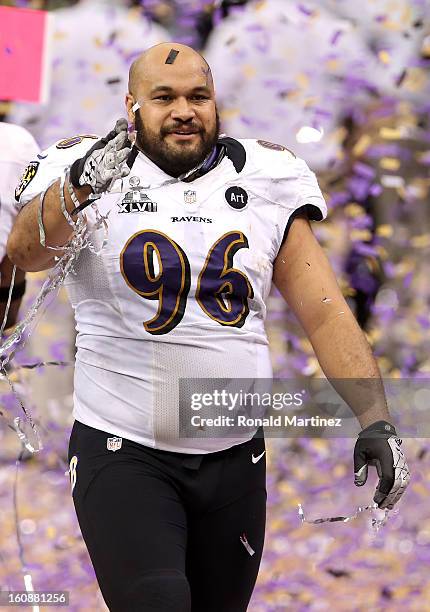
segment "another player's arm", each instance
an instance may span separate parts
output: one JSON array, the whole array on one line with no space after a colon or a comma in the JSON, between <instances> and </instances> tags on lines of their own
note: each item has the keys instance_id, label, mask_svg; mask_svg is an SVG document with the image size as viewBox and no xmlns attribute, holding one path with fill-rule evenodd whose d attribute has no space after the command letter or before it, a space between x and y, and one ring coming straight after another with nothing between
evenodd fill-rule
<instances>
[{"instance_id":1,"label":"another player's arm","mask_svg":"<svg viewBox=\"0 0 430 612\"><path fill-rule=\"evenodd\" d=\"M9 291L12 279L13 264L6 255L0 263L0 328L2 324L8 300ZM25 289L25 272L17 268L15 273L14 286L6 325L6 329L16 323L19 308L21 304L23 292Z\"/></svg>"},{"instance_id":2,"label":"another player's arm","mask_svg":"<svg viewBox=\"0 0 430 612\"><path fill-rule=\"evenodd\" d=\"M38 211L40 203L40 194L27 204L18 214L7 243L7 253L10 259L17 267L29 272L44 270L53 266L55 252L42 246L40 242L38 219ZM61 246L67 243L72 234L72 229L61 210L60 203L60 178L46 190L43 205L43 223L47 246ZM73 188L80 203L85 202L92 191L90 187L85 186L80 188ZM69 194L66 181L64 192L66 207L69 213L76 207ZM77 215L71 218L76 221Z\"/></svg>"},{"instance_id":3,"label":"another player's arm","mask_svg":"<svg viewBox=\"0 0 430 612\"><path fill-rule=\"evenodd\" d=\"M306 216L300 215L293 221L286 240L282 246L274 264L274 283L302 325L311 343L323 371L335 388L355 413L363 429L378 420L390 421L388 409L378 366L366 338L344 298L338 285L329 261L314 235ZM335 379L374 379L365 386L361 385L349 384L343 384Z\"/></svg>"}]
</instances>

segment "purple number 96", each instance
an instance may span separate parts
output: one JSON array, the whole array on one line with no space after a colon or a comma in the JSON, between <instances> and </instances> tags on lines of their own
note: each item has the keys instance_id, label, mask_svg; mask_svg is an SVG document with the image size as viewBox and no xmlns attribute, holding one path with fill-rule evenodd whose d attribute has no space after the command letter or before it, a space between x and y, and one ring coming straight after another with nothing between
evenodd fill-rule
<instances>
[{"instance_id":1,"label":"purple number 96","mask_svg":"<svg viewBox=\"0 0 430 612\"><path fill-rule=\"evenodd\" d=\"M120 255L121 272L128 286L144 299L158 300L158 310L153 318L143 323L145 330L154 335L168 333L179 324L184 315L191 277L189 260L181 247L164 233L154 230L143 230L130 237ZM221 325L242 327L249 313L248 299L253 298L253 289L246 275L233 267L233 257L240 248L248 248L247 238L242 232L234 231L225 234L218 239L210 249L197 281L196 298L198 304L207 315Z\"/></svg>"}]
</instances>

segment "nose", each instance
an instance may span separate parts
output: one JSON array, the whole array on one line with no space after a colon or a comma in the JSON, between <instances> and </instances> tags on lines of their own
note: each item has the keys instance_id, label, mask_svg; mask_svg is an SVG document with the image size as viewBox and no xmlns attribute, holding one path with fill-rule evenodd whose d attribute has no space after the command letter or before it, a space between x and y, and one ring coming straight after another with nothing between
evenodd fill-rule
<instances>
[{"instance_id":1,"label":"nose","mask_svg":"<svg viewBox=\"0 0 430 612\"><path fill-rule=\"evenodd\" d=\"M186 97L181 96L177 98L175 102L174 107L171 112L172 119L185 122L190 120L195 117L195 112L193 106L189 102Z\"/></svg>"}]
</instances>

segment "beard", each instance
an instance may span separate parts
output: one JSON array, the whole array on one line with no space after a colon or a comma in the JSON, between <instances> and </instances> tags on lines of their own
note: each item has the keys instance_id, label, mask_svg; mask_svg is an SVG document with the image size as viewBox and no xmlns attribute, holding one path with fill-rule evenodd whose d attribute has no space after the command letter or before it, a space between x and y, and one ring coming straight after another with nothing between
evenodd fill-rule
<instances>
[{"instance_id":1,"label":"beard","mask_svg":"<svg viewBox=\"0 0 430 612\"><path fill-rule=\"evenodd\" d=\"M200 164L213 150L219 137L220 129L220 121L218 111L216 111L216 120L214 129L210 133L192 122L178 122L168 128L162 128L157 135L146 128L138 111L135 116L136 142L139 149L167 174L176 178L188 172ZM166 136L176 129L181 129L181 127L198 130L198 143L192 146L188 143L173 145L166 141Z\"/></svg>"}]
</instances>

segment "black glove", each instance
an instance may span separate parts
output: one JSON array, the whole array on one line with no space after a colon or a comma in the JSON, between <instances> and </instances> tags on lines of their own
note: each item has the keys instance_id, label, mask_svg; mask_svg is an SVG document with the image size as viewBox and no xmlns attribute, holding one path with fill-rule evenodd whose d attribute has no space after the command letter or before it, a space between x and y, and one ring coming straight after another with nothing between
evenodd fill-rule
<instances>
[{"instance_id":1,"label":"black glove","mask_svg":"<svg viewBox=\"0 0 430 612\"><path fill-rule=\"evenodd\" d=\"M88 151L84 157L78 159L71 165L70 172L70 180L73 186L77 188L81 187L85 185L92 187L94 193L101 193L108 190L111 185L116 179L129 175L130 169L125 162L130 152L131 144L128 138L128 125L126 119L119 119L116 123L115 128L106 136L95 143Z\"/></svg>"},{"instance_id":2,"label":"black glove","mask_svg":"<svg viewBox=\"0 0 430 612\"><path fill-rule=\"evenodd\" d=\"M377 421L360 432L354 448L354 462L355 482L356 486L363 486L367 479L369 465L376 466L379 478L378 484L373 501L382 509L392 509L394 505L402 495L410 480L410 472L403 453L400 447L402 440L398 438L394 426L385 421Z\"/></svg>"}]
</instances>

